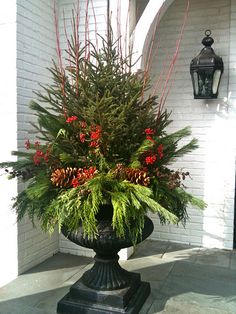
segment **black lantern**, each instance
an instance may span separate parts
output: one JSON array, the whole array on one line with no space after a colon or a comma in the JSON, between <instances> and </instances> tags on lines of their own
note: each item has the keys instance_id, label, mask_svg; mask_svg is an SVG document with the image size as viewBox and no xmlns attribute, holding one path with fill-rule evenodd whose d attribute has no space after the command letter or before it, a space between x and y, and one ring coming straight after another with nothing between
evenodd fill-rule
<instances>
[{"instance_id":1,"label":"black lantern","mask_svg":"<svg viewBox=\"0 0 236 314\"><path fill-rule=\"evenodd\" d=\"M191 62L190 67L190 72L192 80L194 93L194 99L208 99L217 98L220 81L223 71L223 62L221 57L217 56L211 46L214 42L213 38L209 36L212 34L210 30L206 30L205 33L206 37L203 38L202 43L205 47L201 51Z\"/></svg>"}]
</instances>

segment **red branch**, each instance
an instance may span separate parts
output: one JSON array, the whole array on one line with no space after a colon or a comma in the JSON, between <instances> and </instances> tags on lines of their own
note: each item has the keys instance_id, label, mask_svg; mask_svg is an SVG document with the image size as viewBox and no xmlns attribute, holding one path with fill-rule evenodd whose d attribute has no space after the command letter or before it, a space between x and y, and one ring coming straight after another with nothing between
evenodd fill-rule
<instances>
[{"instance_id":1,"label":"red branch","mask_svg":"<svg viewBox=\"0 0 236 314\"><path fill-rule=\"evenodd\" d=\"M121 7L120 0L118 0L117 7L117 12L116 16L117 24L117 29L118 45L118 53L120 56L122 60L122 44L121 27L121 9L120 11Z\"/></svg>"},{"instance_id":2,"label":"red branch","mask_svg":"<svg viewBox=\"0 0 236 314\"><path fill-rule=\"evenodd\" d=\"M167 75L160 99L158 111L158 116L160 115L164 107L164 106L167 96L168 93L169 95L170 89L171 88L167 89L167 88L176 62L178 55L180 47L180 45L183 35L185 27L187 20L189 9L189 4L190 6L189 0L188 0L187 5L185 11L184 19L182 24L179 37L176 44L176 49L172 59L169 66L168 70ZM167 95L166 93L166 89L167 91Z\"/></svg>"},{"instance_id":3,"label":"red branch","mask_svg":"<svg viewBox=\"0 0 236 314\"><path fill-rule=\"evenodd\" d=\"M162 64L162 70L160 74L159 74L155 84L155 86L153 90L152 95L153 96L157 94L157 91L162 89L162 84L163 86L162 80L166 67L167 62L169 59L169 54L165 53L166 56ZM159 44L157 48L158 50L159 46Z\"/></svg>"},{"instance_id":4,"label":"red branch","mask_svg":"<svg viewBox=\"0 0 236 314\"><path fill-rule=\"evenodd\" d=\"M60 43L60 39L58 23L58 19L56 9L56 4L55 0L54 1L54 23L56 35L56 48L59 64L61 71L62 69L62 59Z\"/></svg>"},{"instance_id":5,"label":"red branch","mask_svg":"<svg viewBox=\"0 0 236 314\"><path fill-rule=\"evenodd\" d=\"M86 0L86 2L85 7L86 5L85 12L85 37L84 35L85 41L85 60L88 60L90 56L90 52L89 35L89 18L88 14L89 8L89 0ZM86 75L86 71L87 67L86 65L88 64L85 64L85 77Z\"/></svg>"},{"instance_id":6,"label":"red branch","mask_svg":"<svg viewBox=\"0 0 236 314\"><path fill-rule=\"evenodd\" d=\"M79 38L79 29L80 15L80 11L79 0L78 0L76 10L76 15L74 27L74 31L75 45L75 54L76 72L76 86L75 88L76 92L76 96L78 96L79 77L79 45L80 47Z\"/></svg>"},{"instance_id":7,"label":"red branch","mask_svg":"<svg viewBox=\"0 0 236 314\"><path fill-rule=\"evenodd\" d=\"M71 68L71 51L70 42L68 36L66 24L65 17L65 13L63 9L63 19L64 31L66 39L68 52L69 58L69 65Z\"/></svg>"},{"instance_id":8,"label":"red branch","mask_svg":"<svg viewBox=\"0 0 236 314\"><path fill-rule=\"evenodd\" d=\"M63 111L65 117L67 117L66 104L65 84L65 75L63 67L61 50L60 41L60 37L58 23L58 18L56 8L56 1L54 0L53 5L54 5L53 9L54 15L54 24L56 36L56 49L58 58L59 66L59 71L61 75L61 84L60 84L63 97L63 103L62 107Z\"/></svg>"},{"instance_id":9,"label":"red branch","mask_svg":"<svg viewBox=\"0 0 236 314\"><path fill-rule=\"evenodd\" d=\"M125 35L124 42L124 46L125 52L124 50L125 56L126 59L130 54L131 53L130 51L128 52L127 42L130 37L129 34L129 23L130 7L130 0L129 2L128 9L126 19L125 33L124 37ZM127 67L126 65L125 72L127 72ZM129 46L129 51L130 49L130 44Z\"/></svg>"},{"instance_id":10,"label":"red branch","mask_svg":"<svg viewBox=\"0 0 236 314\"><path fill-rule=\"evenodd\" d=\"M97 23L95 11L94 7L93 0L91 0L91 4L93 13L95 28L95 34L96 46L97 51L99 47L98 46L98 36Z\"/></svg>"}]
</instances>

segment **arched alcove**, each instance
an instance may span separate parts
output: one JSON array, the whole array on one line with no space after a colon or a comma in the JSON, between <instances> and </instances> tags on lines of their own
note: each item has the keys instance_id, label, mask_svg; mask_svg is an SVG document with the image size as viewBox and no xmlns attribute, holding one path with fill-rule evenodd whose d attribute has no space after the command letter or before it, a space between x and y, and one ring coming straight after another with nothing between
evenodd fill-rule
<instances>
[{"instance_id":1,"label":"arched alcove","mask_svg":"<svg viewBox=\"0 0 236 314\"><path fill-rule=\"evenodd\" d=\"M185 181L189 191L202 198L208 203L208 208L202 213L193 208L189 208L190 219L187 223L185 229L181 226L177 227L169 225L161 226L158 220L153 216L155 223L155 230L152 236L154 240L158 239L181 242L209 247L232 248L233 244L234 198L235 176L235 144L232 140L232 135L235 131L235 98L233 80L235 76L233 69L229 64L235 64L235 49L230 43L232 42L230 30L235 29L235 24L232 18L233 4L227 0L206 1L190 0L188 16L172 78L169 83L170 89L165 105L166 109L172 113L173 122L169 129L170 133L187 125L191 125L193 134L199 141L199 148L195 151L175 163L176 169L187 169L192 175L192 180ZM161 17L156 15L147 35L143 47L143 64L149 53L148 48L152 39L154 26L157 18L159 18L158 26L154 38L151 60L150 71L153 89L159 79L164 85L166 76L165 74L160 78L162 71L167 71L176 48L176 43L180 35L180 31L186 12L187 0L179 0L170 2ZM215 41L214 48L217 54L221 55L224 61L225 69L222 80L218 100L194 100L191 80L189 72L189 66L191 59L201 50L201 42L205 29L211 29ZM155 91L161 96L161 87Z\"/></svg>"}]
</instances>

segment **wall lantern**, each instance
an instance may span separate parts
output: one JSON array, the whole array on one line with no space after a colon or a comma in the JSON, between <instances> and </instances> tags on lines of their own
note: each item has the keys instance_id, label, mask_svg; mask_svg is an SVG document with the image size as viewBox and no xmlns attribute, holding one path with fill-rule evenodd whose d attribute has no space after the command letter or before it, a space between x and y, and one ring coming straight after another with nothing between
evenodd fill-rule
<instances>
[{"instance_id":1,"label":"wall lantern","mask_svg":"<svg viewBox=\"0 0 236 314\"><path fill-rule=\"evenodd\" d=\"M209 36L211 35L211 30L206 30L205 33L206 37L203 38L202 43L205 47L201 51L191 62L190 67L190 72L192 80L194 95L194 99L210 99L217 98L220 81L223 71L223 61L221 57L217 56L211 46L214 42L213 38Z\"/></svg>"}]
</instances>

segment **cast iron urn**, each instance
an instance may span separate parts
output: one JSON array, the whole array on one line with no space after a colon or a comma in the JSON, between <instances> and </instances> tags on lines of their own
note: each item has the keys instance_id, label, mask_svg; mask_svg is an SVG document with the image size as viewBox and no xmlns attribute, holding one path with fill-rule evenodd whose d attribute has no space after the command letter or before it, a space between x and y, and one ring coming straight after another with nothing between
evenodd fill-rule
<instances>
[{"instance_id":1,"label":"cast iron urn","mask_svg":"<svg viewBox=\"0 0 236 314\"><path fill-rule=\"evenodd\" d=\"M115 232L112 228L111 221L111 217L104 216L104 207L103 214L98 219L98 236L92 239L83 234L83 230L82 226L75 231L69 231L63 228L62 232L68 239L77 244L84 247L93 249L96 254L94 258L94 264L90 270L86 271L83 275L70 289L69 293L58 302L57 309L57 313L66 314L96 314L119 313L137 314L141 308L150 293L150 284L146 282L141 282L140 274L127 271L121 267L118 262L119 258L118 254L119 250L133 245L130 234L127 229L125 238L118 238ZM153 222L147 217L145 217L144 228L138 242L145 240L153 231ZM111 212L110 208L105 208L105 212Z\"/></svg>"},{"instance_id":2,"label":"cast iron urn","mask_svg":"<svg viewBox=\"0 0 236 314\"><path fill-rule=\"evenodd\" d=\"M203 38L202 43L205 47L201 51L191 62L190 67L190 72L192 80L194 96L195 99L210 99L217 98L218 94L219 86L224 67L223 66L223 62L222 58L215 54L214 50L211 47L214 42L213 38L209 36L212 34L210 30L206 30L205 33L206 37Z\"/></svg>"}]
</instances>

